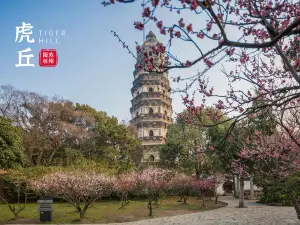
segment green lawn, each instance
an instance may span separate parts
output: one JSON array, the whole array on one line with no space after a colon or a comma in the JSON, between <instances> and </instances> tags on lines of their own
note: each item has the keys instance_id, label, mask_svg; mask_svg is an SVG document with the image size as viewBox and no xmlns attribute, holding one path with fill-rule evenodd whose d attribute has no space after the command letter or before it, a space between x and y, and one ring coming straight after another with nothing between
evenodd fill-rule
<instances>
[{"instance_id":1,"label":"green lawn","mask_svg":"<svg viewBox=\"0 0 300 225\"><path fill-rule=\"evenodd\" d=\"M132 201L123 209L119 209L121 203L117 201L103 201L94 203L86 212L85 219L80 222L83 223L104 223L123 222L127 222L145 219L148 219L148 210L146 205L146 201ZM202 201L194 197L190 197L187 202L187 205L182 205L179 201L177 203L178 197L164 197L159 203L159 207L153 209L153 218L169 216L213 209L225 206L225 203L220 202L216 205L213 201L206 201L207 207L205 208L201 208ZM13 217L6 204L0 204L0 223L39 223L39 214L37 210L37 204L30 203L32 204L27 204L26 208L20 214L20 219L16 220L11 220ZM66 203L57 203L53 205L53 219L52 223L78 223L79 214L74 207Z\"/></svg>"}]
</instances>

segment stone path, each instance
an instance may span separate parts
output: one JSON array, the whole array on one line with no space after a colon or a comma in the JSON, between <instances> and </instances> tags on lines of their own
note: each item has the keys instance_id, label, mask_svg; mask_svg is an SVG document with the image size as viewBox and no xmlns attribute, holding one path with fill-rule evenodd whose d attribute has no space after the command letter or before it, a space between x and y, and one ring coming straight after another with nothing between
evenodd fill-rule
<instances>
[{"instance_id":1,"label":"stone path","mask_svg":"<svg viewBox=\"0 0 300 225\"><path fill-rule=\"evenodd\" d=\"M228 206L214 210L202 212L169 217L145 220L135 222L110 224L111 225L197 225L214 225L212 224L221 225L245 225L243 224L252 225L279 225L298 224L300 225L300 221L297 219L295 211L293 207L280 207L268 206L261 204L255 203L255 201L245 200L245 204L248 208L235 208L238 204L238 200L230 196L220 197L220 200L228 203Z\"/></svg>"}]
</instances>

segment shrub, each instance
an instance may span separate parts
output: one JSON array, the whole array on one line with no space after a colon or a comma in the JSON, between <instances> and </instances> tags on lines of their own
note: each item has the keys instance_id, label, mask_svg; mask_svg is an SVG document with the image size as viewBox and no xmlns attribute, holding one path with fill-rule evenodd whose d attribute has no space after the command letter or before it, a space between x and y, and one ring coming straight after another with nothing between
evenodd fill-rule
<instances>
[{"instance_id":1,"label":"shrub","mask_svg":"<svg viewBox=\"0 0 300 225\"><path fill-rule=\"evenodd\" d=\"M292 201L291 196L287 191L287 189L284 182L282 181L278 181L267 177L263 177L261 178L256 178L254 181L256 185L261 187L263 188L262 193L260 196L260 201L264 203L279 203L283 205L284 206L290 206L292 205ZM297 181L299 177L299 172L297 172L293 175L289 176L290 177L286 180L287 184L291 185L293 193L297 199L300 199L300 182L298 181Z\"/></svg>"},{"instance_id":2,"label":"shrub","mask_svg":"<svg viewBox=\"0 0 300 225\"><path fill-rule=\"evenodd\" d=\"M30 180L34 180L39 178L48 173L55 172L55 171L59 171L63 168L57 167L30 167L28 168L22 168L18 170L14 170L6 171L6 173L0 174L0 188L2 195L2 196L6 201L11 202L17 202L18 191L16 189L15 182L13 181L18 180L23 184L20 185L24 186ZM31 190L27 190L27 195L26 197L29 201L38 197L37 193ZM19 201L20 199L24 200L25 196L23 192L21 192L19 197Z\"/></svg>"}]
</instances>

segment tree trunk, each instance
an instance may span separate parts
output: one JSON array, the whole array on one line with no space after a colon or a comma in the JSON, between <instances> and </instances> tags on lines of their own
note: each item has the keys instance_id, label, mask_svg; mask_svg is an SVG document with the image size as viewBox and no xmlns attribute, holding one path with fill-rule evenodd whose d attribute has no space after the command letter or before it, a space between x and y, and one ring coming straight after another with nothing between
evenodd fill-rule
<instances>
[{"instance_id":1,"label":"tree trunk","mask_svg":"<svg viewBox=\"0 0 300 225\"><path fill-rule=\"evenodd\" d=\"M149 210L149 216L152 216L152 201L153 200L149 201L147 206Z\"/></svg>"},{"instance_id":2,"label":"tree trunk","mask_svg":"<svg viewBox=\"0 0 300 225\"><path fill-rule=\"evenodd\" d=\"M53 151L50 156L48 160L48 165L50 165L52 161L54 154L55 156L56 151Z\"/></svg>"},{"instance_id":3,"label":"tree trunk","mask_svg":"<svg viewBox=\"0 0 300 225\"><path fill-rule=\"evenodd\" d=\"M17 220L19 218L18 214L20 213L14 213L14 220Z\"/></svg>"},{"instance_id":4,"label":"tree trunk","mask_svg":"<svg viewBox=\"0 0 300 225\"><path fill-rule=\"evenodd\" d=\"M245 207L244 202L244 178L242 177L240 177L240 188L239 203L239 208L241 208Z\"/></svg>"},{"instance_id":5,"label":"tree trunk","mask_svg":"<svg viewBox=\"0 0 300 225\"><path fill-rule=\"evenodd\" d=\"M124 200L125 202L124 196L122 193L121 198L121 205L120 209L124 208L125 203Z\"/></svg>"},{"instance_id":6,"label":"tree trunk","mask_svg":"<svg viewBox=\"0 0 300 225\"><path fill-rule=\"evenodd\" d=\"M217 194L216 193L215 200L215 204L218 204L218 199L219 195Z\"/></svg>"},{"instance_id":7,"label":"tree trunk","mask_svg":"<svg viewBox=\"0 0 300 225\"><path fill-rule=\"evenodd\" d=\"M206 208L204 207L206 207L205 202L205 195L203 195L202 198L202 207Z\"/></svg>"},{"instance_id":8,"label":"tree trunk","mask_svg":"<svg viewBox=\"0 0 300 225\"><path fill-rule=\"evenodd\" d=\"M238 189L239 186L238 175L234 174L233 177L233 186L234 194L234 198L238 198L239 194L239 187Z\"/></svg>"},{"instance_id":9,"label":"tree trunk","mask_svg":"<svg viewBox=\"0 0 300 225\"><path fill-rule=\"evenodd\" d=\"M187 199L187 196L183 196L183 201L184 199L183 204L188 204L186 203Z\"/></svg>"},{"instance_id":10,"label":"tree trunk","mask_svg":"<svg viewBox=\"0 0 300 225\"><path fill-rule=\"evenodd\" d=\"M80 214L80 219L83 219L87 210L89 206L89 204L85 204L83 209L80 208L80 212L79 210Z\"/></svg>"},{"instance_id":11,"label":"tree trunk","mask_svg":"<svg viewBox=\"0 0 300 225\"><path fill-rule=\"evenodd\" d=\"M199 180L200 179L200 175L201 175L199 170L196 166L196 180Z\"/></svg>"},{"instance_id":12,"label":"tree trunk","mask_svg":"<svg viewBox=\"0 0 300 225\"><path fill-rule=\"evenodd\" d=\"M14 214L14 218L15 220L18 219L18 214L21 212L17 210L15 206L9 205L8 204L10 211Z\"/></svg>"},{"instance_id":13,"label":"tree trunk","mask_svg":"<svg viewBox=\"0 0 300 225\"><path fill-rule=\"evenodd\" d=\"M253 180L253 176L251 176L250 179L250 200L254 199L254 187Z\"/></svg>"},{"instance_id":14,"label":"tree trunk","mask_svg":"<svg viewBox=\"0 0 300 225\"><path fill-rule=\"evenodd\" d=\"M24 206L20 206L18 202L18 204L19 205L15 206L9 204L8 206L10 210L14 215L14 218L15 220L19 218L19 214L25 209L25 204Z\"/></svg>"},{"instance_id":15,"label":"tree trunk","mask_svg":"<svg viewBox=\"0 0 300 225\"><path fill-rule=\"evenodd\" d=\"M80 210L80 219L83 219L86 211L82 210L81 212Z\"/></svg>"},{"instance_id":16,"label":"tree trunk","mask_svg":"<svg viewBox=\"0 0 300 225\"><path fill-rule=\"evenodd\" d=\"M217 190L217 186L215 186L214 190L215 204L219 203L218 202L218 197Z\"/></svg>"}]
</instances>

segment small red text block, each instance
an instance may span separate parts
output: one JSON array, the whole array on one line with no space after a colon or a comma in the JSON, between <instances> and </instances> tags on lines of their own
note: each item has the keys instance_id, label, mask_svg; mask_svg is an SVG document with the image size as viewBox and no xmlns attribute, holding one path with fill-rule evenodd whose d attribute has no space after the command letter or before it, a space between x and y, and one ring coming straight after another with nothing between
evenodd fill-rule
<instances>
[{"instance_id":1,"label":"small red text block","mask_svg":"<svg viewBox=\"0 0 300 225\"><path fill-rule=\"evenodd\" d=\"M41 49L39 55L39 65L42 67L54 67L56 66L58 61L58 57L57 53L55 49Z\"/></svg>"}]
</instances>

